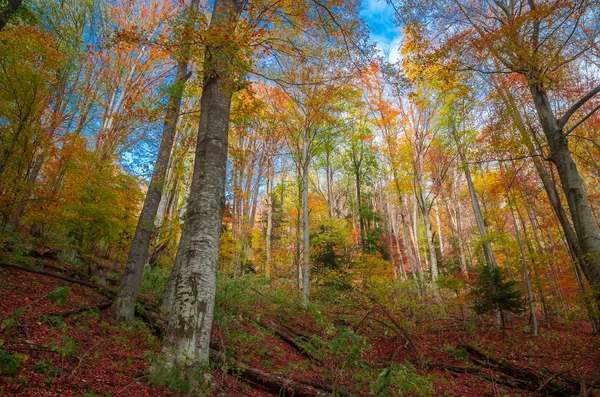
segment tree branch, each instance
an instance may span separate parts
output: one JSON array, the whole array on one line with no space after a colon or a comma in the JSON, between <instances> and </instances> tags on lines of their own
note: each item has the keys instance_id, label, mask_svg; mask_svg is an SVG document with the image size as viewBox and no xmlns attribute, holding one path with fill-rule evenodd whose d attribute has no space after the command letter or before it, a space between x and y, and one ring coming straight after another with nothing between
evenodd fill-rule
<instances>
[{"instance_id":1,"label":"tree branch","mask_svg":"<svg viewBox=\"0 0 600 397\"><path fill-rule=\"evenodd\" d=\"M563 128L576 111L580 108L598 93L600 92L600 84L590 91L583 97L577 102L569 108L565 114L560 118L559 123L559 128Z\"/></svg>"}]
</instances>

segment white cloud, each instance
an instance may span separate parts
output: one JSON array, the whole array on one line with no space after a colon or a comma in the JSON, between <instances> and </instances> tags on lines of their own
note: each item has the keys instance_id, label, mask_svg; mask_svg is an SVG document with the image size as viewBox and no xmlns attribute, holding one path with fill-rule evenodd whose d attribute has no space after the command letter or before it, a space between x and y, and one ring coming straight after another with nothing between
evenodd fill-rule
<instances>
[{"instance_id":1,"label":"white cloud","mask_svg":"<svg viewBox=\"0 0 600 397\"><path fill-rule=\"evenodd\" d=\"M368 0L362 4L366 6L365 10L366 12L375 13L379 13L387 11L390 7L389 4L387 4L385 0Z\"/></svg>"},{"instance_id":2,"label":"white cloud","mask_svg":"<svg viewBox=\"0 0 600 397\"><path fill-rule=\"evenodd\" d=\"M401 34L393 19L394 15L394 8L384 0L363 0L362 5L361 15L369 26L371 33L371 39L376 45L382 56L392 62L397 62L400 58L399 50L401 43Z\"/></svg>"},{"instance_id":3,"label":"white cloud","mask_svg":"<svg viewBox=\"0 0 600 397\"><path fill-rule=\"evenodd\" d=\"M377 49L379 50L382 56L390 62L394 63L401 59L400 51L401 41L401 37L399 36L392 39L384 36L373 36L372 34L371 38L376 44Z\"/></svg>"}]
</instances>

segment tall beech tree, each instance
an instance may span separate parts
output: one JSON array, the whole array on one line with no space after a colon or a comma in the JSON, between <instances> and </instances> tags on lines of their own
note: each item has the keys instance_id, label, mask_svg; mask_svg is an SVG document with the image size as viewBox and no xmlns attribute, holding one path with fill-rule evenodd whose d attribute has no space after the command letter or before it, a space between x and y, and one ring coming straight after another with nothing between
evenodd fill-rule
<instances>
[{"instance_id":1,"label":"tall beech tree","mask_svg":"<svg viewBox=\"0 0 600 397\"><path fill-rule=\"evenodd\" d=\"M169 311L168 329L162 351L162 358L169 366L184 367L208 362L210 335L213 316L222 217L224 208L225 183L227 159L229 120L233 92L236 84L235 62L238 50L233 39L243 6L242 0L216 0L207 33L208 41L205 49L200 117L193 175L188 201L186 217L176 260L179 264L172 305Z\"/></svg>"}]
</instances>

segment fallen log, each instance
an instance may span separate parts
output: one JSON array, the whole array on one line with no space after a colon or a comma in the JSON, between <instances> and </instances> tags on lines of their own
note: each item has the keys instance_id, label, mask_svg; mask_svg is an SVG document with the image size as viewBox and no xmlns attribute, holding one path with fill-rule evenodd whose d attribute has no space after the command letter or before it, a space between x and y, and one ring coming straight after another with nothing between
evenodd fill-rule
<instances>
[{"instance_id":1,"label":"fallen log","mask_svg":"<svg viewBox=\"0 0 600 397\"><path fill-rule=\"evenodd\" d=\"M307 358L318 363L322 361L313 355L302 346L300 341L307 339L303 336L297 334L289 328L267 319L261 319L253 321L258 324L258 325L273 332L276 336L291 347L297 351L302 355Z\"/></svg>"},{"instance_id":2,"label":"fallen log","mask_svg":"<svg viewBox=\"0 0 600 397\"><path fill-rule=\"evenodd\" d=\"M322 395L322 391L330 394L334 393L341 397L349 397L354 394L340 388L336 388L329 384L309 379L302 379L295 377L286 377L279 375L270 373L260 369L252 367L224 355L221 351L221 346L211 341L210 348L210 360L215 363L224 364L227 371L233 374L237 375L270 391L283 396L308 397L314 397Z\"/></svg>"},{"instance_id":3,"label":"fallen log","mask_svg":"<svg viewBox=\"0 0 600 397\"><path fill-rule=\"evenodd\" d=\"M547 376L518 366L506 360L493 357L475 346L464 342L460 347L468 354L471 361L483 367L498 371L519 381L519 388L525 390L536 392L559 397L567 397L580 394L580 387L576 387L570 382L564 382L560 375L550 374Z\"/></svg>"},{"instance_id":4,"label":"fallen log","mask_svg":"<svg viewBox=\"0 0 600 397\"><path fill-rule=\"evenodd\" d=\"M50 313L49 316L64 318L72 316L81 313L96 309L101 310L105 310L111 306L111 302L107 302L103 303L97 304L74 309L61 312L57 313Z\"/></svg>"}]
</instances>

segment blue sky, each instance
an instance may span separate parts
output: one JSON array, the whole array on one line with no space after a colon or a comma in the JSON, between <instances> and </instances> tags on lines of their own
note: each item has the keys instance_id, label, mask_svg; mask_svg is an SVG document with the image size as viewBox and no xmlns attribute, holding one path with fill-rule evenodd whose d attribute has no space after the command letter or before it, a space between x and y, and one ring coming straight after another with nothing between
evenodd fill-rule
<instances>
[{"instance_id":1,"label":"blue sky","mask_svg":"<svg viewBox=\"0 0 600 397\"><path fill-rule=\"evenodd\" d=\"M401 34L399 28L395 25L393 20L394 12L393 8L384 0L362 0L362 9L360 14L366 21L370 28L372 40L376 43L383 56L394 62L399 59L398 49L400 44Z\"/></svg>"}]
</instances>

